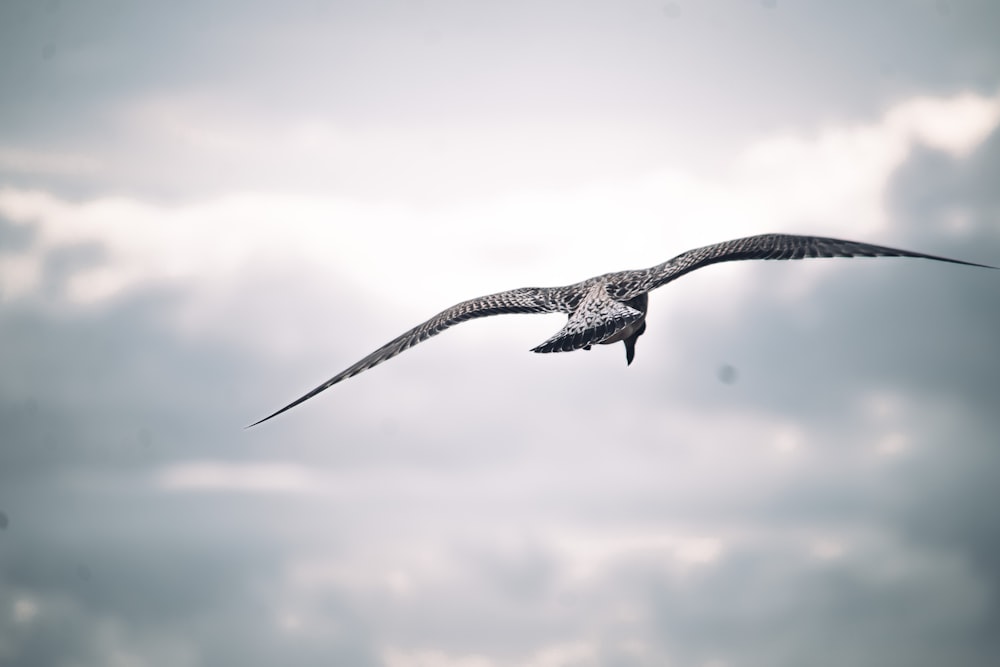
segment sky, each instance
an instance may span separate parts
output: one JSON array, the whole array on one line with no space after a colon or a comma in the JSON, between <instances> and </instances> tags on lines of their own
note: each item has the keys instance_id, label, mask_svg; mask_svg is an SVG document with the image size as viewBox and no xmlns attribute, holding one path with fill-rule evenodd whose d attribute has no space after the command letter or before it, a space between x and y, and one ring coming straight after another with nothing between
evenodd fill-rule
<instances>
[{"instance_id":1,"label":"sky","mask_svg":"<svg viewBox=\"0 0 1000 667\"><path fill-rule=\"evenodd\" d=\"M816 233L1000 266L1000 6L988 0L830 2L780 0L463 2L442 0L258 2L0 0L0 666L149 667L332 665L403 667L712 667L992 665L1000 649L1000 354L1000 272L907 258L727 263L696 272L651 295L648 327L628 368L620 345L569 354L529 354L565 322L559 314L486 318L460 325L260 426L245 429L417 323L466 298L516 287L566 285L608 271L651 266L696 246L763 232Z\"/></svg>"}]
</instances>

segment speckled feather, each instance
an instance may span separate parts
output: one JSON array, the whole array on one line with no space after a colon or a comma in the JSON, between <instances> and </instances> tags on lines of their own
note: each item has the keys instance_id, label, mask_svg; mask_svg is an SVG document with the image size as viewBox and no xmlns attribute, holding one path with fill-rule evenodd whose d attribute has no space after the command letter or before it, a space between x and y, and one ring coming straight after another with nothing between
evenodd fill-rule
<instances>
[{"instance_id":1,"label":"speckled feather","mask_svg":"<svg viewBox=\"0 0 1000 667\"><path fill-rule=\"evenodd\" d=\"M644 317L644 312L631 307L623 302L612 299L608 294L606 282L592 279L579 302L570 312L570 316L564 328L531 351L542 353L577 350L604 341Z\"/></svg>"},{"instance_id":2,"label":"speckled feather","mask_svg":"<svg viewBox=\"0 0 1000 667\"><path fill-rule=\"evenodd\" d=\"M567 286L550 288L521 288L471 299L451 307L389 342L295 401L250 426L255 426L296 406L338 383L375 366L458 323L468 320L497 314L566 312L569 316L566 326L545 342L532 350L536 352L555 352L587 349L594 344L620 341L629 335L631 347L645 328L646 294L694 270L718 262L758 259L783 260L826 257L912 257L986 268L996 267L888 247L823 237L776 234L766 234L732 240L687 251L663 263L647 269L608 273Z\"/></svg>"}]
</instances>

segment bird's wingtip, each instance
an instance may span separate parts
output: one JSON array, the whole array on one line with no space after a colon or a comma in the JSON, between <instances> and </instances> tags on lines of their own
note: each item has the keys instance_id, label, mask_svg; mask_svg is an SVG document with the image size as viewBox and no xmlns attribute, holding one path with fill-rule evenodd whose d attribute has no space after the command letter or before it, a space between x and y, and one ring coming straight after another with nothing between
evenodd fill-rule
<instances>
[{"instance_id":1,"label":"bird's wingtip","mask_svg":"<svg viewBox=\"0 0 1000 667\"><path fill-rule=\"evenodd\" d=\"M247 430L265 422L273 418L287 410L293 406L288 406L271 414L266 417L255 422L247 426L245 426L243 430Z\"/></svg>"}]
</instances>

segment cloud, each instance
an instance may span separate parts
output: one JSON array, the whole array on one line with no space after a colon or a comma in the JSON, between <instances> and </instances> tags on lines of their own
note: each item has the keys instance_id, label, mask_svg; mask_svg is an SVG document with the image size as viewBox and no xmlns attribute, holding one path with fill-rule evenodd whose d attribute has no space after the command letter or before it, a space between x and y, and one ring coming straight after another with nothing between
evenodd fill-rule
<instances>
[{"instance_id":1,"label":"cloud","mask_svg":"<svg viewBox=\"0 0 1000 667\"><path fill-rule=\"evenodd\" d=\"M965 155L985 139L1000 118L1000 99L967 94L949 98L920 98L898 103L874 123L846 128L830 128L808 137L781 135L757 141L736 157L730 174L718 181L669 166L631 182L610 183L546 194L526 192L474 201L428 212L340 197L261 193L232 194L197 203L165 207L125 197L106 197L74 204L44 192L9 188L0 189L0 213L14 224L33 229L32 252L2 261L0 277L8 299L40 288L43 262L59 247L91 243L101 243L108 258L72 275L64 293L72 302L91 303L146 284L198 284L205 295L239 280L255 266L278 266L291 260L316 271L326 283L346 275L365 276L367 289L385 299L396 299L394 285L409 274L408 286L444 292L451 272L424 270L431 265L461 272L470 290L494 291L515 276L557 261L561 271L539 271L542 278L570 280L614 266L595 266L590 258L605 255L608 262L662 262L664 252L753 232L783 230L870 237L888 224L880 193L918 140L955 155ZM234 134L228 143L249 152L269 155L292 143L281 137L254 147L254 137L272 137L264 127L242 133L228 123L220 131ZM609 245L599 235L574 233L576 229L598 229L624 218L629 219L630 235L647 240L639 250ZM337 153L337 145L323 146L327 130L316 129L307 143L318 154ZM517 248L533 248L519 263L510 261ZM200 123L199 136L215 136L210 124ZM427 299L417 302L428 309L448 305ZM205 140L200 147L210 156L215 143ZM375 265L390 269L370 275Z\"/></svg>"},{"instance_id":2,"label":"cloud","mask_svg":"<svg viewBox=\"0 0 1000 667\"><path fill-rule=\"evenodd\" d=\"M525 352L559 325L553 318L505 318L468 324L261 429L242 430L246 424L413 323L460 298L523 284L562 284L607 270L647 265L698 244L770 230L840 235L994 263L998 103L995 80L966 72L946 86L907 84L908 71L945 53L941 71L996 48L985 19L968 30L927 28L940 15L910 7L905 31L855 7L840 11L827 34L803 31L801 8L685 6L682 19L665 23L661 7L576 5L538 10L528 3L511 13L465 9L448 20L423 7L355 9L325 32L321 8L230 12L226 5L206 6L202 15L90 11L41 22L55 31L34 45L27 29L4 41L1 78L23 70L18 106L0 132L8 176L0 190L0 518L0 662L199 666L204 664L599 665L993 664L998 596L996 506L997 289L990 272L907 260L735 264L702 271L656 296L637 364L625 370L619 349L543 357ZM496 50L518 31L523 24L538 40L532 48ZM316 69L273 57L283 52L315 58ZM867 48L842 49L846 31L868 38ZM102 39L71 43L95 24ZM901 72L894 80L878 72L882 60ZM623 12L650 18L634 30Z\"/></svg>"},{"instance_id":3,"label":"cloud","mask_svg":"<svg viewBox=\"0 0 1000 667\"><path fill-rule=\"evenodd\" d=\"M386 667L491 667L505 665L522 665L526 667L556 667L562 665L583 665L596 664L597 648L584 642L558 644L543 648L529 656L519 658L515 661L498 663L485 656L476 655L454 656L438 650L424 650L410 651L387 649L384 653Z\"/></svg>"},{"instance_id":4,"label":"cloud","mask_svg":"<svg viewBox=\"0 0 1000 667\"><path fill-rule=\"evenodd\" d=\"M6 147L0 147L0 171L33 174L75 175L91 173L97 171L101 168L101 162L96 158L84 155L65 153L54 153Z\"/></svg>"},{"instance_id":5,"label":"cloud","mask_svg":"<svg viewBox=\"0 0 1000 667\"><path fill-rule=\"evenodd\" d=\"M902 133L911 133L928 146L948 153L956 157L965 157L996 129L1000 114L1000 100L973 95L966 95L947 101L931 98L920 98L908 101L890 112L888 123Z\"/></svg>"},{"instance_id":6,"label":"cloud","mask_svg":"<svg viewBox=\"0 0 1000 667\"><path fill-rule=\"evenodd\" d=\"M239 491L273 493L305 493L316 492L323 488L323 479L304 468L284 463L271 464L260 462L241 464L202 462L180 464L166 468L159 473L157 483L162 489L177 491L195 490L216 491Z\"/></svg>"}]
</instances>

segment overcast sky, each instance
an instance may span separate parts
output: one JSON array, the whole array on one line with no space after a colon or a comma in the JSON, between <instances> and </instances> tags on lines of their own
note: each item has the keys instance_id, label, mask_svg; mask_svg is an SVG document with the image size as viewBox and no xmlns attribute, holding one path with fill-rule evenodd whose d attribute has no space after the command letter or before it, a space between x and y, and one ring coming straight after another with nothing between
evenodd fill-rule
<instances>
[{"instance_id":1,"label":"overcast sky","mask_svg":"<svg viewBox=\"0 0 1000 667\"><path fill-rule=\"evenodd\" d=\"M405 667L712 667L993 665L1000 650L1000 272L910 259L730 263L701 270L652 295L647 331L629 368L620 345L555 356L527 352L562 326L562 315L506 316L465 323L259 427L243 429L453 302L513 287L563 285L606 271L649 266L697 245L763 232L818 233L1000 266L1000 6L990 0L814 2L783 0L200 2L0 0L0 665L103 667L330 665Z\"/></svg>"}]
</instances>

